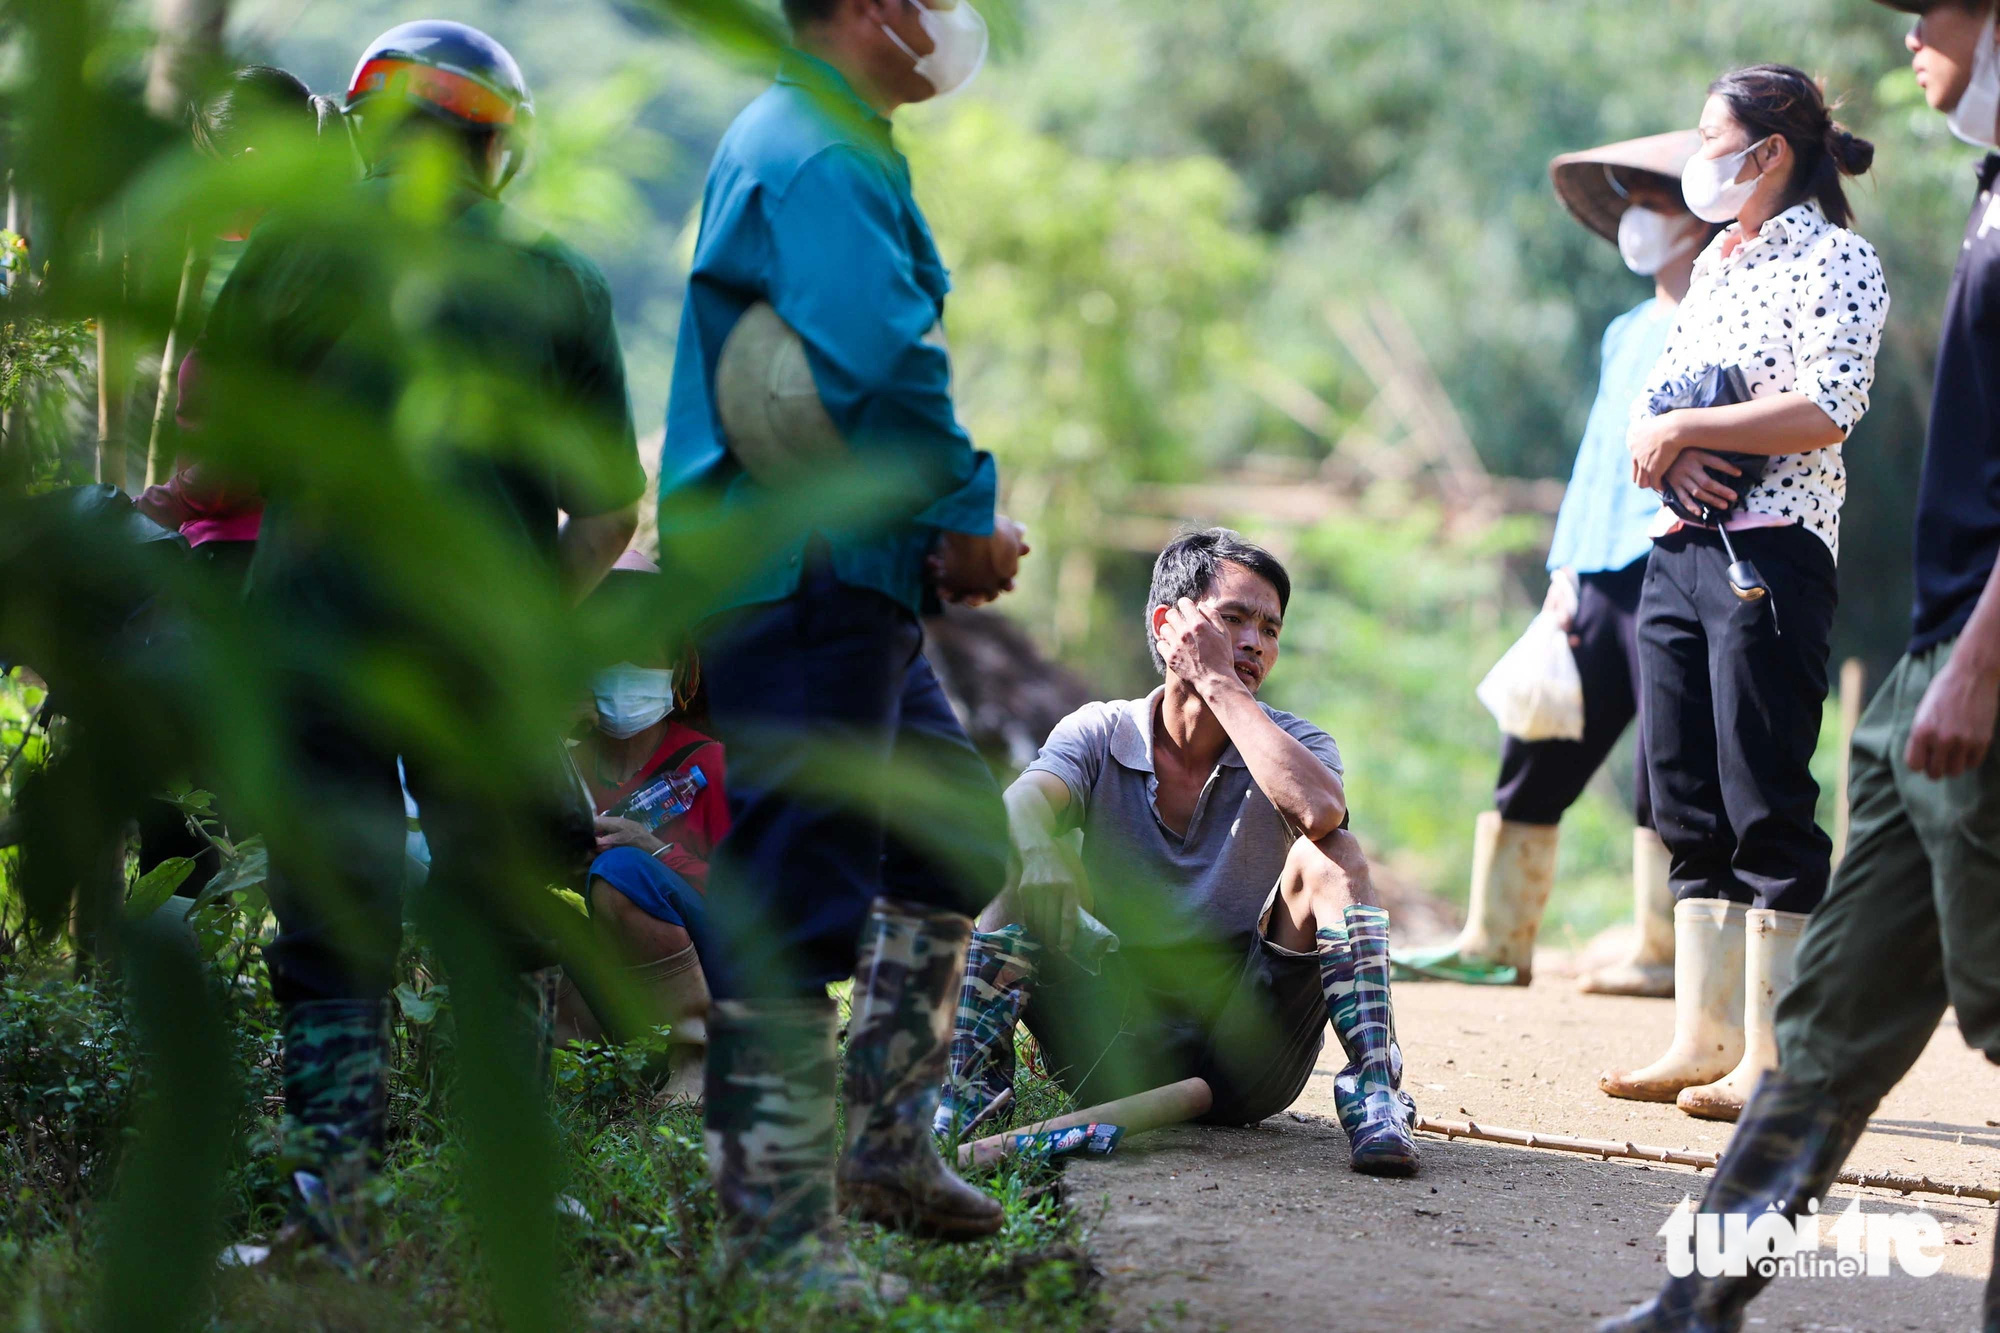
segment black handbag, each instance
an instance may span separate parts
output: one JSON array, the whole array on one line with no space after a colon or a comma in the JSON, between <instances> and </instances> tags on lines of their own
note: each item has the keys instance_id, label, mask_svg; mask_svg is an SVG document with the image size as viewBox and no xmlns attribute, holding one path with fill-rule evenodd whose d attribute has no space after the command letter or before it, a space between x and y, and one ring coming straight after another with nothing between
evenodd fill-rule
<instances>
[{"instance_id":1,"label":"black handbag","mask_svg":"<svg viewBox=\"0 0 2000 1333\"><path fill-rule=\"evenodd\" d=\"M1745 602L1767 601L1776 627L1776 608L1768 585L1752 563L1739 557L1723 520L1741 506L1751 487L1761 480L1771 460L1770 456L1737 452L1711 451L1713 456L1741 470L1738 476L1721 475L1716 478L1735 493L1735 499L1720 511L1704 504L1697 513L1690 511L1670 488L1660 491L1666 507L1686 522L1714 526L1730 561L1726 574L1734 596ZM1713 366L1693 376L1664 387L1649 400L1649 412L1656 416L1672 410L1726 406L1751 400L1744 374L1736 367Z\"/></svg>"},{"instance_id":2,"label":"black handbag","mask_svg":"<svg viewBox=\"0 0 2000 1333\"><path fill-rule=\"evenodd\" d=\"M1734 366L1712 366L1696 375L1670 384L1653 395L1648 404L1649 414L1657 416L1673 410L1726 406L1749 401L1751 397L1743 373ZM1741 476L1717 475L1717 479L1736 493L1737 499L1722 511L1706 508L1701 512L1690 512L1670 489L1661 491L1664 504L1683 521L1713 525L1740 507L1751 486L1761 479L1771 460L1767 455L1717 451L1714 456L1741 470Z\"/></svg>"}]
</instances>

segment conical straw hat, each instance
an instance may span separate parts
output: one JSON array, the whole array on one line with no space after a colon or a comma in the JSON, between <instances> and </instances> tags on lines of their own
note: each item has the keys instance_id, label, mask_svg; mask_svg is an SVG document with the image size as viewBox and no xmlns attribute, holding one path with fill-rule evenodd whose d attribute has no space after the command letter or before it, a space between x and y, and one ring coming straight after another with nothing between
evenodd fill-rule
<instances>
[{"instance_id":1,"label":"conical straw hat","mask_svg":"<svg viewBox=\"0 0 2000 1333\"><path fill-rule=\"evenodd\" d=\"M1615 245L1619 220L1629 203L1612 180L1611 168L1652 173L1677 189L1686 161L1700 149L1700 137L1696 130L1682 130L1625 141L1556 157L1548 168L1555 191L1572 214L1584 225Z\"/></svg>"}]
</instances>

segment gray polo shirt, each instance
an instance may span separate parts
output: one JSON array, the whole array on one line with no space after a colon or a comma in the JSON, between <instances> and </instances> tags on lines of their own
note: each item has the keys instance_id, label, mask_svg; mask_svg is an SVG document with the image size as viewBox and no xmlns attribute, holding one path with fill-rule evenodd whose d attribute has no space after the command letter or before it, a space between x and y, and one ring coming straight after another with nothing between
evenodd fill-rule
<instances>
[{"instance_id":1,"label":"gray polo shirt","mask_svg":"<svg viewBox=\"0 0 2000 1333\"><path fill-rule=\"evenodd\" d=\"M1258 788L1233 743L1225 751L1201 792L1185 837L1173 833L1158 816L1153 751L1154 724L1165 687L1140 700L1089 703L1058 724L1027 772L1047 772L1063 780L1072 798L1066 824L1083 831L1082 857L1094 898L1093 912L1130 947L1171 946L1205 941L1247 945L1297 835ZM1259 703L1266 715L1339 775L1343 764L1333 738L1308 721Z\"/></svg>"}]
</instances>

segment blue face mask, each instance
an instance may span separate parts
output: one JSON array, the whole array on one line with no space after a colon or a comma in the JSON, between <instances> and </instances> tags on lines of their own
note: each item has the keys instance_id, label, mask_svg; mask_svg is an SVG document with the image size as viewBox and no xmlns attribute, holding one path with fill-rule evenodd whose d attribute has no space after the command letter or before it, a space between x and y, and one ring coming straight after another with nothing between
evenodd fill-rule
<instances>
[{"instance_id":1,"label":"blue face mask","mask_svg":"<svg viewBox=\"0 0 2000 1333\"><path fill-rule=\"evenodd\" d=\"M598 674L593 687L599 729L612 738L626 739L657 723L671 712L674 702L672 669L644 669L629 663L621 663Z\"/></svg>"}]
</instances>

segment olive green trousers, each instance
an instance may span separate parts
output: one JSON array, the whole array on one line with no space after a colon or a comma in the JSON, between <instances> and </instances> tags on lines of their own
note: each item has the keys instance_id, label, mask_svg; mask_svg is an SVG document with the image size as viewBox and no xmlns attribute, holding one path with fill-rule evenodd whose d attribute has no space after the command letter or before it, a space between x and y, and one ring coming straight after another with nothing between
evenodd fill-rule
<instances>
[{"instance_id":1,"label":"olive green trousers","mask_svg":"<svg viewBox=\"0 0 2000 1333\"><path fill-rule=\"evenodd\" d=\"M1781 1066L1788 1077L1820 1086L1839 1101L1871 1109L1914 1065L1950 1005L1966 1042L2000 1064L2000 744L1991 749L1980 767L1953 779L1935 781L1907 768L1903 757L1920 702L1955 646L1949 643L1901 660L1876 694L1854 737L1851 760L1849 842L1827 896L1813 915L1799 947L1795 982L1779 1003L1776 1024Z\"/></svg>"}]
</instances>

